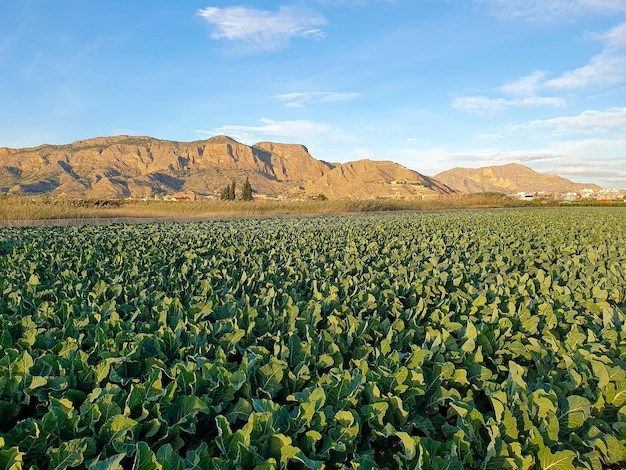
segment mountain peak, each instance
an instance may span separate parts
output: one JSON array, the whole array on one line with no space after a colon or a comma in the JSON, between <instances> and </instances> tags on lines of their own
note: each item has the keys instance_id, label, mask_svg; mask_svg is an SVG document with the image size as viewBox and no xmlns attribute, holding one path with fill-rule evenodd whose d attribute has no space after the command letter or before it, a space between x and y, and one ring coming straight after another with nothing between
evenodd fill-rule
<instances>
[{"instance_id":1,"label":"mountain peak","mask_svg":"<svg viewBox=\"0 0 626 470\"><path fill-rule=\"evenodd\" d=\"M391 197L416 198L441 194L454 193L455 191L417 172L390 161L380 161L366 159L344 163L337 166L317 181L305 187L309 194L324 194L333 198L358 198Z\"/></svg>"},{"instance_id":2,"label":"mountain peak","mask_svg":"<svg viewBox=\"0 0 626 470\"><path fill-rule=\"evenodd\" d=\"M218 135L209 138L204 141L205 142L213 144L235 144L244 145L229 136L223 135Z\"/></svg>"},{"instance_id":3,"label":"mountain peak","mask_svg":"<svg viewBox=\"0 0 626 470\"><path fill-rule=\"evenodd\" d=\"M433 178L463 193L500 192L507 194L514 194L520 192L554 192L558 193L576 191L586 188L601 189L596 185L575 183L557 175L543 174L519 163L510 163L505 165L481 167L476 169L468 168L456 168L436 174Z\"/></svg>"}]
</instances>

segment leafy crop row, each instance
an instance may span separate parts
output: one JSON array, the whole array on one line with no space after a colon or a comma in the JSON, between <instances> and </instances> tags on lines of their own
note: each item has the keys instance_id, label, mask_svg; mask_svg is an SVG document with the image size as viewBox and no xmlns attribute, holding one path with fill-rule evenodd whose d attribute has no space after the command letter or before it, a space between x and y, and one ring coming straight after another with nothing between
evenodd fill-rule
<instances>
[{"instance_id":1,"label":"leafy crop row","mask_svg":"<svg viewBox=\"0 0 626 470\"><path fill-rule=\"evenodd\" d=\"M626 215L622 209L577 208L512 210L142 225L0 230L0 468L180 469L191 468L530 468L557 469L621 467L626 461Z\"/></svg>"}]
</instances>

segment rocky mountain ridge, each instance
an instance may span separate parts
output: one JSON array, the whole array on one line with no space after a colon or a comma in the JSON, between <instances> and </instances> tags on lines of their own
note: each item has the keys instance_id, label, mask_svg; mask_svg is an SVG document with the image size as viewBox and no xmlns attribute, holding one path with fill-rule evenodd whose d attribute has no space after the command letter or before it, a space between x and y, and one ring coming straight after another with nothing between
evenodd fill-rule
<instances>
[{"instance_id":1,"label":"rocky mountain ridge","mask_svg":"<svg viewBox=\"0 0 626 470\"><path fill-rule=\"evenodd\" d=\"M192 142L177 142L141 136L122 135L81 140L65 145L49 145L20 149L0 148L0 193L65 195L71 197L116 198L123 197L148 198L179 193L193 193L200 196L215 197L234 178L240 186L247 177L257 195L310 197L322 194L330 198L366 198L379 197L428 198L447 194L496 191L507 193L541 191L568 192L586 187L599 188L594 185L582 185L554 175L545 175L518 164L472 169L455 168L431 178L390 161L362 160L340 164L314 159L304 145L263 142L248 146L224 135Z\"/></svg>"},{"instance_id":2,"label":"rocky mountain ridge","mask_svg":"<svg viewBox=\"0 0 626 470\"><path fill-rule=\"evenodd\" d=\"M8 192L67 194L85 197L150 197L154 195L186 191L209 195L215 194L233 178L242 181L247 176L257 191L263 193L279 193L317 179L334 166L314 159L303 145L260 143L251 147L240 143L226 136L219 136L208 140L185 143L168 141L145 137L117 136L78 141L67 145L45 145L28 149L0 149L0 188Z\"/></svg>"},{"instance_id":3,"label":"rocky mountain ridge","mask_svg":"<svg viewBox=\"0 0 626 470\"><path fill-rule=\"evenodd\" d=\"M398 179L419 183L420 191L402 191L402 195L413 195L449 193L455 192L418 173L391 162L371 162L364 166L379 168L379 188L365 191L355 189L368 185L366 168L352 172L349 179L337 180L336 187L328 188L328 184L318 183L324 176L340 168L340 175L351 168L361 168L364 164L357 162L342 165L325 162L312 157L304 145L263 142L250 146L238 142L227 136L218 136L205 140L185 143L162 140L149 137L117 136L82 140L66 145L46 145L23 149L0 148L0 192L31 194L44 193L82 197L147 197L184 192L214 197L234 178L240 186L247 177L257 194L276 195L316 195L326 190L330 197L340 198L351 197L393 196L398 194L397 188L391 188L391 180Z\"/></svg>"},{"instance_id":4,"label":"rocky mountain ridge","mask_svg":"<svg viewBox=\"0 0 626 470\"><path fill-rule=\"evenodd\" d=\"M539 173L523 165L516 163L512 163L504 165L483 167L475 169L469 168L456 168L442 172L434 176L434 179L462 193L500 192L507 194L513 194L521 192L530 193L542 192L547 193L557 193L578 192L584 189L590 189L597 190L601 189L599 185L584 183L576 183L555 174L547 174Z\"/></svg>"},{"instance_id":5,"label":"rocky mountain ridge","mask_svg":"<svg viewBox=\"0 0 626 470\"><path fill-rule=\"evenodd\" d=\"M324 194L331 198L341 198L345 194L350 194L353 198L384 197L421 198L444 194L452 194L456 192L449 187L428 177L390 161L374 161L365 159L340 165L325 174L316 181L305 186L306 192L313 194Z\"/></svg>"}]
</instances>

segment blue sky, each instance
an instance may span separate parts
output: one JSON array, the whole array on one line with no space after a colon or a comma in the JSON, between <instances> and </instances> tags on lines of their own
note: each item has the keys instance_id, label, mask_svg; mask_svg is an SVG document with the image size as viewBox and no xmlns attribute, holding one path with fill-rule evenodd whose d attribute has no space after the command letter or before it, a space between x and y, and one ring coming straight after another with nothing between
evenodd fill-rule
<instances>
[{"instance_id":1,"label":"blue sky","mask_svg":"<svg viewBox=\"0 0 626 470\"><path fill-rule=\"evenodd\" d=\"M556 173L579 182L593 182L605 187L626 187L626 0L396 0L172 1L1 0L0 5L0 146L13 148L66 143L90 137L127 134L190 142L224 133L246 144L267 141L305 144L315 158L342 163L363 158L395 161L429 176L454 167L476 167L518 162L542 172Z\"/></svg>"}]
</instances>

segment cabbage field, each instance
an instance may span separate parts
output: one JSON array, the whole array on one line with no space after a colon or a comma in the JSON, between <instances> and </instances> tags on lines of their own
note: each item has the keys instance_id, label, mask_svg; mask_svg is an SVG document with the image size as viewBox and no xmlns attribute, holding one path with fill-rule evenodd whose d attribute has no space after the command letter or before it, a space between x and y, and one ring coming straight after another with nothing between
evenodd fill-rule
<instances>
[{"instance_id":1,"label":"cabbage field","mask_svg":"<svg viewBox=\"0 0 626 470\"><path fill-rule=\"evenodd\" d=\"M412 468L437 469L586 469L626 467L626 210L619 208L533 208L478 211L255 219L177 223L0 229L0 469L251 469Z\"/></svg>"}]
</instances>

